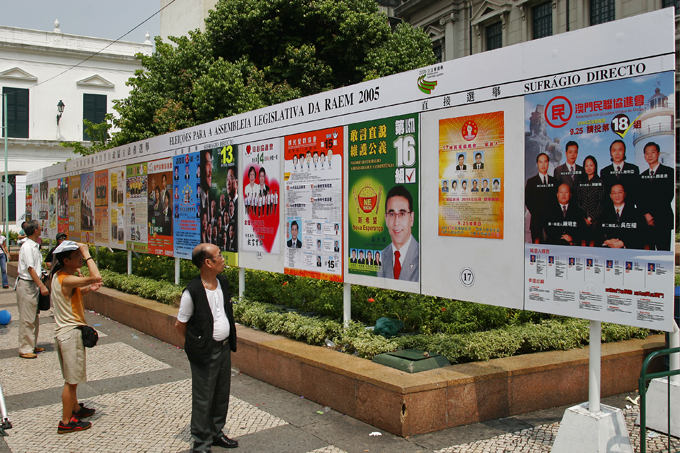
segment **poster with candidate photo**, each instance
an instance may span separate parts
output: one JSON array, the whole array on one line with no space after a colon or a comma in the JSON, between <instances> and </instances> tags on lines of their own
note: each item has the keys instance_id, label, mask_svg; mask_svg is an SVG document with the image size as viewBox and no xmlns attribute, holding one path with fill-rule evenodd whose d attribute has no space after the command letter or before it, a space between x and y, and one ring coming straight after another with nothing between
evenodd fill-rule
<instances>
[{"instance_id":1,"label":"poster with candidate photo","mask_svg":"<svg viewBox=\"0 0 680 453\"><path fill-rule=\"evenodd\" d=\"M180 258L191 259L192 251L200 242L201 231L200 220L200 160L198 152L173 157L173 208L174 256Z\"/></svg>"},{"instance_id":2,"label":"poster with candidate photo","mask_svg":"<svg viewBox=\"0 0 680 453\"><path fill-rule=\"evenodd\" d=\"M200 242L218 245L228 266L238 266L237 229L238 224L236 207L238 189L236 180L238 168L238 146L233 144L225 144L225 145L213 148L205 149L199 152L200 165L199 169L200 177L199 197L200 203Z\"/></svg>"},{"instance_id":3,"label":"poster with candidate photo","mask_svg":"<svg viewBox=\"0 0 680 453\"><path fill-rule=\"evenodd\" d=\"M349 181L348 234L349 240L348 255L350 273L419 283L419 227L418 206L419 188L418 163L419 159L418 114L411 114L349 125Z\"/></svg>"},{"instance_id":4,"label":"poster with candidate photo","mask_svg":"<svg viewBox=\"0 0 680 453\"><path fill-rule=\"evenodd\" d=\"M68 206L69 208L68 199L68 178L61 178L57 180L57 195L58 201L57 205L58 233L64 233L68 235L68 217L69 213Z\"/></svg>"},{"instance_id":5,"label":"poster with candidate photo","mask_svg":"<svg viewBox=\"0 0 680 453\"><path fill-rule=\"evenodd\" d=\"M95 171L95 244L101 246L109 246L109 211L108 207L109 191L109 170Z\"/></svg>"},{"instance_id":6,"label":"poster with candidate photo","mask_svg":"<svg viewBox=\"0 0 680 453\"><path fill-rule=\"evenodd\" d=\"M173 167L172 158L168 158L149 162L147 168L149 190L148 203L149 243L149 253L166 256L173 256L173 239L172 235L173 219L173 206L172 183Z\"/></svg>"},{"instance_id":7,"label":"poster with candidate photo","mask_svg":"<svg viewBox=\"0 0 680 453\"><path fill-rule=\"evenodd\" d=\"M275 254L280 254L279 230L281 193L280 188L280 140L276 138L246 144L242 146L243 154L243 172L241 180L243 181L242 197L245 211L245 218L243 223L242 249L248 251Z\"/></svg>"},{"instance_id":8,"label":"poster with candidate photo","mask_svg":"<svg viewBox=\"0 0 680 453\"><path fill-rule=\"evenodd\" d=\"M95 174L93 172L80 175L80 203L81 207L80 211L81 235L80 241L90 245L94 245L95 237L94 227L95 207Z\"/></svg>"},{"instance_id":9,"label":"poster with candidate photo","mask_svg":"<svg viewBox=\"0 0 680 453\"><path fill-rule=\"evenodd\" d=\"M68 239L77 242L81 242L81 204L80 200L81 176L72 176L68 178L69 202L68 200L69 211L68 224L69 226Z\"/></svg>"},{"instance_id":10,"label":"poster with candidate photo","mask_svg":"<svg viewBox=\"0 0 680 453\"><path fill-rule=\"evenodd\" d=\"M125 233L127 250L148 253L148 213L147 209L148 197L148 187L147 164L146 162L126 166L126 231Z\"/></svg>"},{"instance_id":11,"label":"poster with candidate photo","mask_svg":"<svg viewBox=\"0 0 680 453\"><path fill-rule=\"evenodd\" d=\"M57 180L51 180L48 184L48 220L47 224L48 226L47 237L52 240L56 239L57 229Z\"/></svg>"},{"instance_id":12,"label":"poster with candidate photo","mask_svg":"<svg viewBox=\"0 0 680 453\"><path fill-rule=\"evenodd\" d=\"M674 72L661 73L530 95L525 97L525 219L525 309L648 328L669 330L672 322L675 165Z\"/></svg>"},{"instance_id":13,"label":"poster with candidate photo","mask_svg":"<svg viewBox=\"0 0 680 453\"><path fill-rule=\"evenodd\" d=\"M110 248L126 250L125 235L125 207L126 171L126 167L120 167L109 170L110 193L109 198L110 243Z\"/></svg>"},{"instance_id":14,"label":"poster with candidate photo","mask_svg":"<svg viewBox=\"0 0 680 453\"><path fill-rule=\"evenodd\" d=\"M439 120L439 236L445 236L496 239L504 239L504 155L505 137L504 114L503 110L486 113Z\"/></svg>"},{"instance_id":15,"label":"poster with candidate photo","mask_svg":"<svg viewBox=\"0 0 680 453\"><path fill-rule=\"evenodd\" d=\"M292 275L297 275L339 282L343 281L343 268L341 248L334 244L342 237L343 187L343 149L344 145L343 126L285 136L285 171L284 175L286 194L285 219L286 243L284 273Z\"/></svg>"}]
</instances>

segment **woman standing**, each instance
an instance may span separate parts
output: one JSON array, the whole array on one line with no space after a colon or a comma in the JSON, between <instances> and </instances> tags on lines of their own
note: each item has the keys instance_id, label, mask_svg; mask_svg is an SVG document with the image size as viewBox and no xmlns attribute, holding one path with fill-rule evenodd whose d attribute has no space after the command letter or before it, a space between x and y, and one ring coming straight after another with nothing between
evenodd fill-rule
<instances>
[{"instance_id":1,"label":"woman standing","mask_svg":"<svg viewBox=\"0 0 680 453\"><path fill-rule=\"evenodd\" d=\"M598 164L594 157L589 155L584 160L583 166L585 175L578 182L577 197L579 206L585 214L584 220L585 224L583 238L586 246L594 246L597 224L602 212L602 202L604 194L604 188L602 180L598 175Z\"/></svg>"}]
</instances>

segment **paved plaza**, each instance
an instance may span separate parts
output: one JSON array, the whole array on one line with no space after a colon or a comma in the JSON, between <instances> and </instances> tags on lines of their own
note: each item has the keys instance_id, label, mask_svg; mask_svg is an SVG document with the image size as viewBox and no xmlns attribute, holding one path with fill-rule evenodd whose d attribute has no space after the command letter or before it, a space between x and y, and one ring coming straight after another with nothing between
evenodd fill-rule
<instances>
[{"instance_id":1,"label":"paved plaza","mask_svg":"<svg viewBox=\"0 0 680 453\"><path fill-rule=\"evenodd\" d=\"M0 326L0 380L13 426L6 437L0 437L0 453L44 453L85 452L89 453L140 452L171 453L188 452L191 446L190 425L191 384L189 364L182 350L95 313L87 313L88 322L100 332L100 339L97 347L87 350L88 383L77 386L79 399L98 411L91 419L93 426L89 431L63 435L57 435L57 426L61 413L61 393L63 383L53 341L54 321L51 312L41 313L39 345L47 349L32 361L18 357L17 309L14 290L0 290L0 308L10 311L13 320L8 326ZM228 435L239 440L239 452L315 453L414 452L460 453L527 452L550 452L565 408L558 408L406 438L398 437L305 399L254 379L233 370L232 395L227 423ZM638 448L640 431L632 426L638 409L625 399L627 394L603 399L603 403L624 409L631 437ZM648 452L667 451L665 435L648 439ZM676 439L673 444L680 451L680 442ZM217 447L213 451L227 451Z\"/></svg>"}]
</instances>

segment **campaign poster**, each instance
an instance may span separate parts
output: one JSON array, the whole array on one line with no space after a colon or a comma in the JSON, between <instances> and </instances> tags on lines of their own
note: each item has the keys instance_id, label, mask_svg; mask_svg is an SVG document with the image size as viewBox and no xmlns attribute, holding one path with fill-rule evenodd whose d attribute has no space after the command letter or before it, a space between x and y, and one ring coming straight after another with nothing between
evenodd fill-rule
<instances>
[{"instance_id":1,"label":"campaign poster","mask_svg":"<svg viewBox=\"0 0 680 453\"><path fill-rule=\"evenodd\" d=\"M286 191L285 223L286 237L286 252L284 272L288 274L341 282L343 278L343 266L341 253L343 198L343 152L344 144L343 127L336 127L285 137L285 171L284 176Z\"/></svg>"},{"instance_id":2,"label":"campaign poster","mask_svg":"<svg viewBox=\"0 0 680 453\"><path fill-rule=\"evenodd\" d=\"M94 245L95 236L94 229L95 199L95 182L94 173L89 173L81 175L81 181L80 194L81 198L80 202L81 208L81 229L80 240L84 243Z\"/></svg>"},{"instance_id":3,"label":"campaign poster","mask_svg":"<svg viewBox=\"0 0 680 453\"><path fill-rule=\"evenodd\" d=\"M145 162L126 166L126 248L129 250L146 253L148 252L148 215L147 208L148 192L147 163Z\"/></svg>"},{"instance_id":4,"label":"campaign poster","mask_svg":"<svg viewBox=\"0 0 680 453\"><path fill-rule=\"evenodd\" d=\"M228 266L238 266L237 229L236 204L238 189L237 179L238 165L238 146L233 144L226 144L222 146L200 150L200 183L199 192L201 224L200 229L200 242L213 244L218 246L222 252Z\"/></svg>"},{"instance_id":5,"label":"campaign poster","mask_svg":"<svg viewBox=\"0 0 680 453\"><path fill-rule=\"evenodd\" d=\"M243 184L242 199L244 203L246 219L243 223L242 249L247 251L276 254L280 253L279 231L281 194L280 189L280 139L271 139L243 145L243 173L242 178Z\"/></svg>"},{"instance_id":6,"label":"campaign poster","mask_svg":"<svg viewBox=\"0 0 680 453\"><path fill-rule=\"evenodd\" d=\"M126 250L125 237L125 202L126 172L125 166L109 170L110 193L109 198L110 241L109 244L110 248Z\"/></svg>"},{"instance_id":7,"label":"campaign poster","mask_svg":"<svg viewBox=\"0 0 680 453\"><path fill-rule=\"evenodd\" d=\"M149 162L148 167L149 194L148 201L149 241L149 253L157 255L173 256L173 238L172 234L173 220L173 187L172 183L173 171L173 165L172 158L168 158Z\"/></svg>"},{"instance_id":8,"label":"campaign poster","mask_svg":"<svg viewBox=\"0 0 680 453\"><path fill-rule=\"evenodd\" d=\"M50 239L56 239L57 229L57 180L53 180L48 182L48 228L47 237Z\"/></svg>"},{"instance_id":9,"label":"campaign poster","mask_svg":"<svg viewBox=\"0 0 680 453\"><path fill-rule=\"evenodd\" d=\"M525 223L525 309L653 329L668 330L672 329L674 269L674 205L675 163L674 72L667 72L647 76L623 79L525 96L525 152L526 156Z\"/></svg>"},{"instance_id":10,"label":"campaign poster","mask_svg":"<svg viewBox=\"0 0 680 453\"><path fill-rule=\"evenodd\" d=\"M95 244L102 246L109 246L109 213L108 204L109 192L108 188L109 174L109 170L95 171Z\"/></svg>"},{"instance_id":11,"label":"campaign poster","mask_svg":"<svg viewBox=\"0 0 680 453\"><path fill-rule=\"evenodd\" d=\"M180 258L191 259L193 249L201 242L200 209L201 204L200 193L201 189L200 182L200 161L199 152L192 153L173 157L173 208L174 214L173 218L174 244L174 256Z\"/></svg>"},{"instance_id":12,"label":"campaign poster","mask_svg":"<svg viewBox=\"0 0 680 453\"><path fill-rule=\"evenodd\" d=\"M438 235L445 236L497 239L503 239L504 199L504 112L500 111L439 120L439 214Z\"/></svg>"},{"instance_id":13,"label":"campaign poster","mask_svg":"<svg viewBox=\"0 0 680 453\"><path fill-rule=\"evenodd\" d=\"M81 183L81 176L70 176L68 180L69 199L68 203L69 209L69 214L68 223L69 227L68 238L73 241L80 242L81 240L81 205L80 201Z\"/></svg>"},{"instance_id":14,"label":"campaign poster","mask_svg":"<svg viewBox=\"0 0 680 453\"><path fill-rule=\"evenodd\" d=\"M34 207L37 207L38 218L33 220L38 220L41 228L41 234L40 236L42 240L48 240L48 229L49 211L48 198L49 190L47 181L41 181L38 185L34 185Z\"/></svg>"},{"instance_id":15,"label":"campaign poster","mask_svg":"<svg viewBox=\"0 0 680 453\"><path fill-rule=\"evenodd\" d=\"M32 220L33 216L32 212L33 208L33 202L32 185L27 183L26 188L26 193L25 216L25 221L28 222Z\"/></svg>"},{"instance_id":16,"label":"campaign poster","mask_svg":"<svg viewBox=\"0 0 680 453\"><path fill-rule=\"evenodd\" d=\"M58 229L57 233L65 233L68 238L69 230L69 224L68 220L69 214L68 205L69 207L68 198L69 200L68 187L68 178L61 178L57 180L57 196L58 202L57 207Z\"/></svg>"},{"instance_id":17,"label":"campaign poster","mask_svg":"<svg viewBox=\"0 0 680 453\"><path fill-rule=\"evenodd\" d=\"M419 220L418 216L419 196L418 171L419 152L418 129L418 114L411 114L349 125L349 221L348 268L350 273L413 282L419 282Z\"/></svg>"}]
</instances>

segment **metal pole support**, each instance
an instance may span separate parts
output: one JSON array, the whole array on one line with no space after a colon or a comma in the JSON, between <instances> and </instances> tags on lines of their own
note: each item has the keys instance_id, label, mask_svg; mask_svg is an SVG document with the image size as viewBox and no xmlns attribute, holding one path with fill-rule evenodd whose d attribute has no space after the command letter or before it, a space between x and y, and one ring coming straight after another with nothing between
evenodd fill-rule
<instances>
[{"instance_id":1,"label":"metal pole support","mask_svg":"<svg viewBox=\"0 0 680 453\"><path fill-rule=\"evenodd\" d=\"M589 412L595 413L600 411L601 368L601 322L597 321L590 321L590 341L589 364Z\"/></svg>"}]
</instances>

